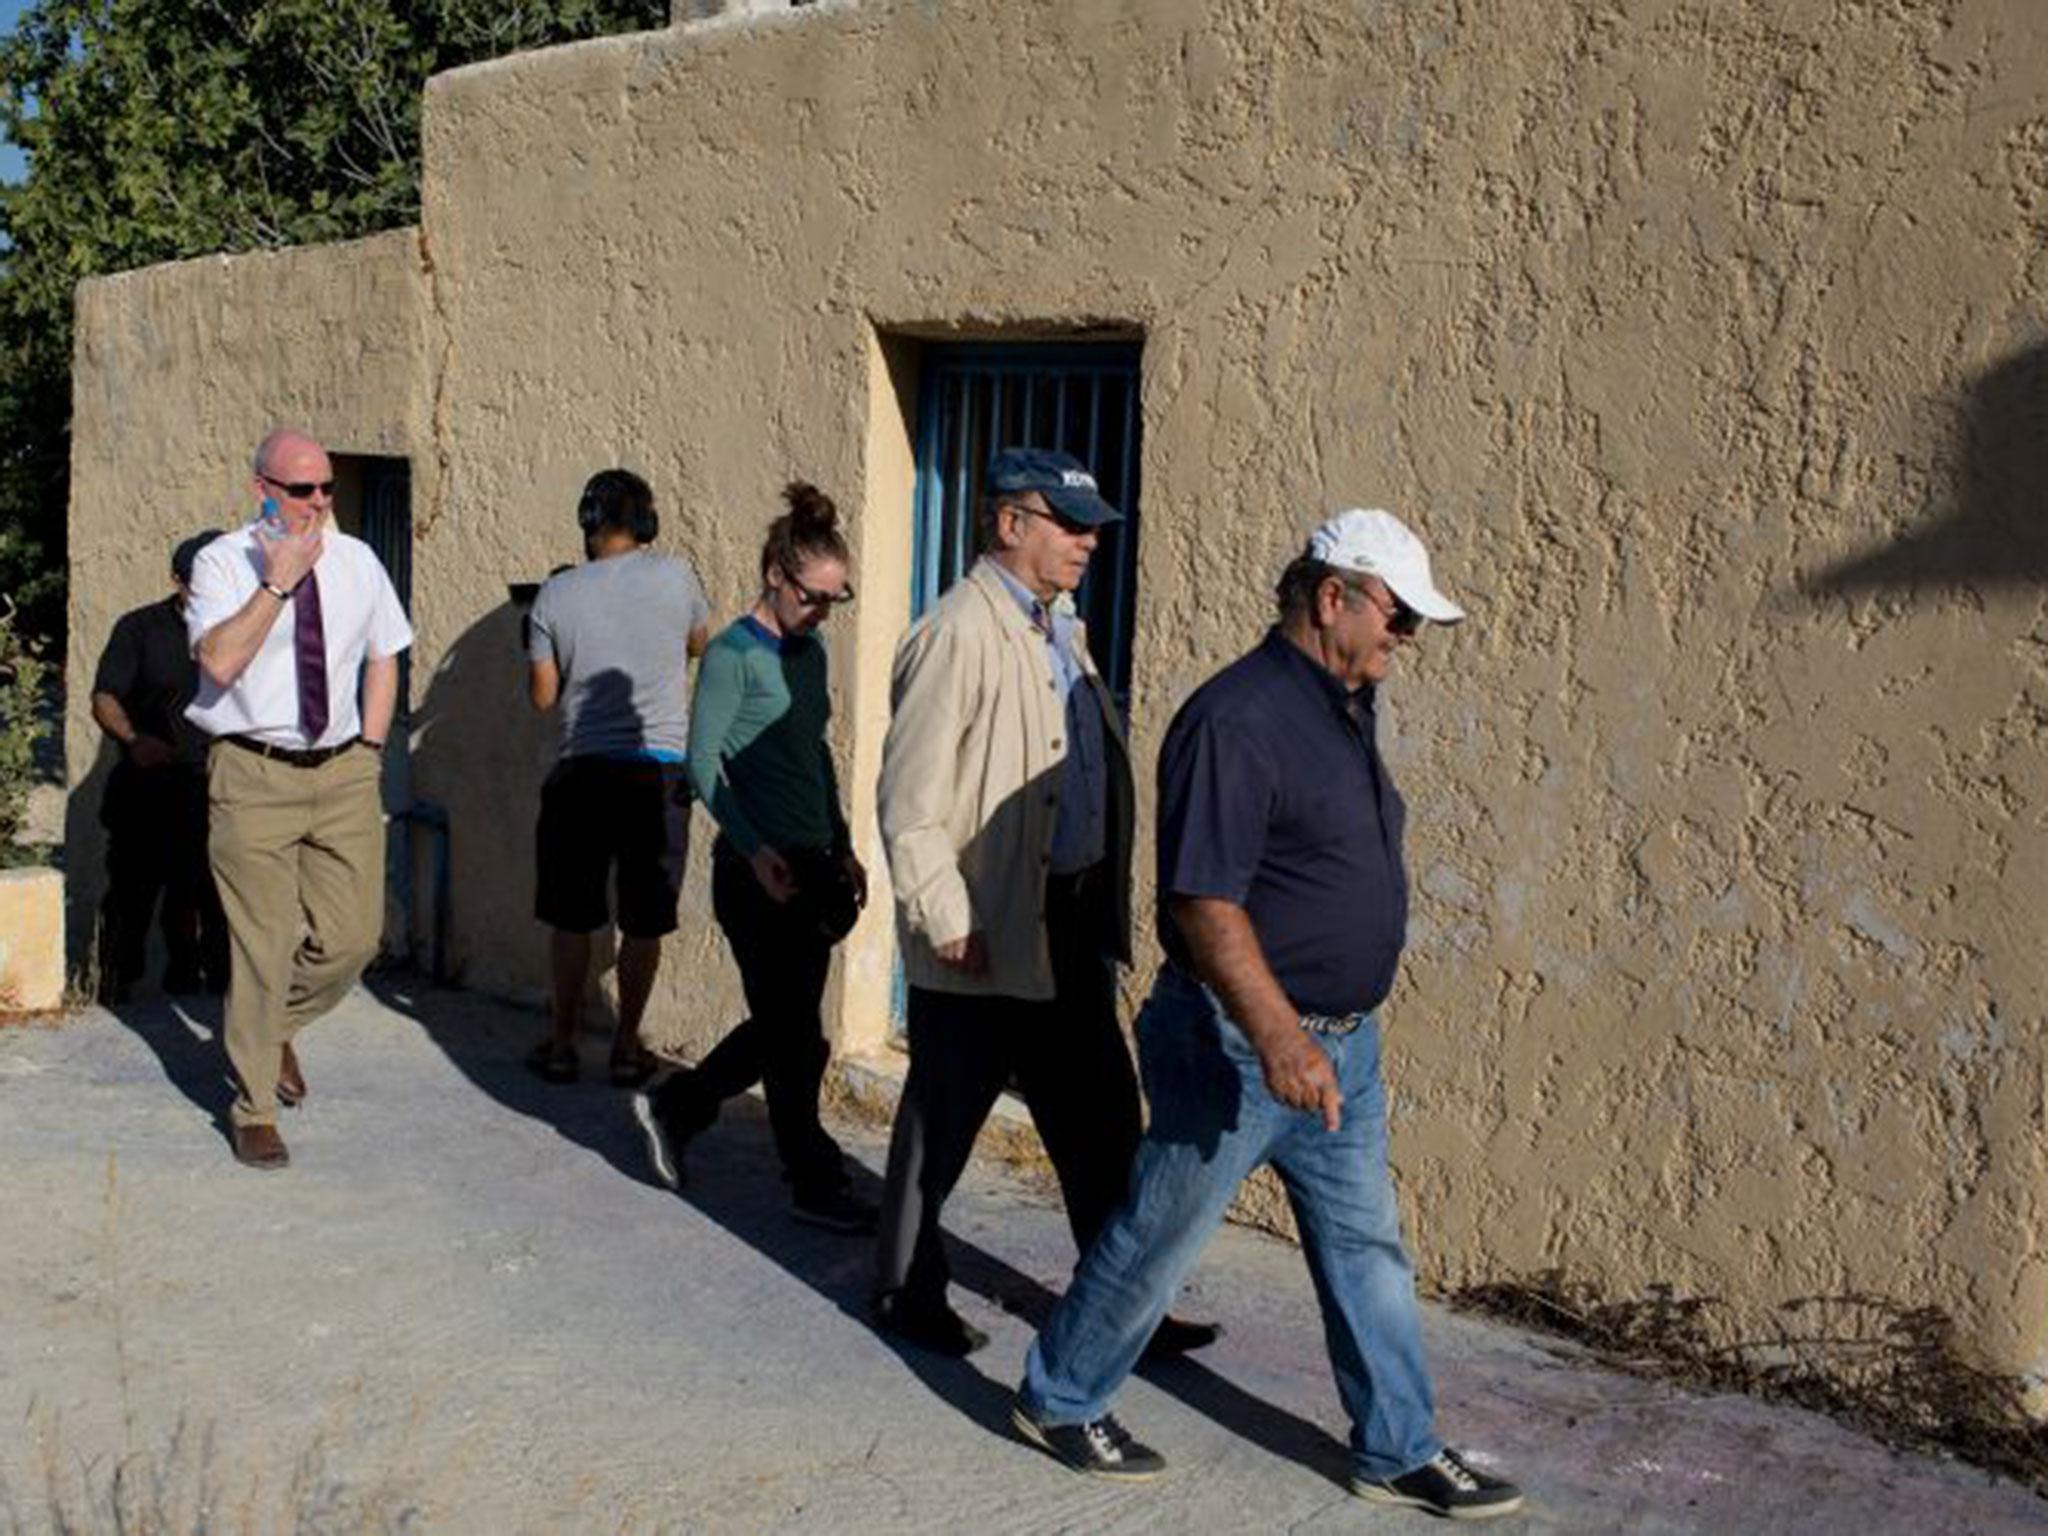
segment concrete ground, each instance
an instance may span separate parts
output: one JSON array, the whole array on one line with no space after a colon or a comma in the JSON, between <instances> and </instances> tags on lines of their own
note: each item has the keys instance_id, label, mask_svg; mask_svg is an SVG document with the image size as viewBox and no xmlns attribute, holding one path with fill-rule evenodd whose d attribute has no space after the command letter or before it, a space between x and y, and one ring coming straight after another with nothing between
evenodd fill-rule
<instances>
[{"instance_id":1,"label":"concrete ground","mask_svg":"<svg viewBox=\"0 0 2048 1536\"><path fill-rule=\"evenodd\" d=\"M998 1171L975 1170L950 1209L964 1309L995 1341L966 1364L896 1350L863 1323L868 1244L791 1224L759 1106L744 1100L696 1146L681 1197L654 1183L629 1097L594 1084L551 1089L519 1068L537 1019L468 995L398 987L356 996L300 1042L313 1097L284 1120L294 1165L268 1176L232 1164L215 1119L225 1100L212 1010L153 1003L0 1033L0 1427L0 1529L207 1530L1022 1532L1425 1531L1428 1516L1372 1509L1344 1493L1343 1429L1300 1256L1280 1242L1233 1230L1214 1242L1181 1309L1229 1326L1215 1349L1132 1382L1118 1406L1127 1423L1172 1459L1161 1481L1123 1488L1078 1478L1009 1437L1002 1424L1031 1326L1072 1261L1058 1208ZM1446 1433L1527 1484L1532 1508L1497 1529L1573 1533L2020 1533L2048 1528L2048 1503L1961 1465L1892 1453L1819 1417L1613 1375L1554 1343L1431 1307L1427 1324ZM880 1163L881 1133L851 1125L843 1140L871 1173Z\"/></svg>"}]
</instances>

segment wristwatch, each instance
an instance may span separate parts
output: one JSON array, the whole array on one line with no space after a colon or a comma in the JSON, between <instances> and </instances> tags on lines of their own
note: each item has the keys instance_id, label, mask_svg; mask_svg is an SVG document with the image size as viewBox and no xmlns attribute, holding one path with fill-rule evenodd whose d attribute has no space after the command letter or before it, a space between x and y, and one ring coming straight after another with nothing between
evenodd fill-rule
<instances>
[{"instance_id":1,"label":"wristwatch","mask_svg":"<svg viewBox=\"0 0 2048 1536\"><path fill-rule=\"evenodd\" d=\"M358 740L360 744L380 754L385 750L386 743L382 740L376 740L363 736L359 736Z\"/></svg>"},{"instance_id":2,"label":"wristwatch","mask_svg":"<svg viewBox=\"0 0 2048 1536\"><path fill-rule=\"evenodd\" d=\"M260 583L263 590L277 598L281 603L287 603L291 601L291 592L266 579Z\"/></svg>"}]
</instances>

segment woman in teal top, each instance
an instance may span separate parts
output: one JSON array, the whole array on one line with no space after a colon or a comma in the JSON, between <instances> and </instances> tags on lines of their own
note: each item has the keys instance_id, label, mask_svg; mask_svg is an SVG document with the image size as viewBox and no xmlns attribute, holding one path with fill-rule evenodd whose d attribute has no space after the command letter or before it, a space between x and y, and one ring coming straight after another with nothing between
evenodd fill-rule
<instances>
[{"instance_id":1,"label":"woman in teal top","mask_svg":"<svg viewBox=\"0 0 2048 1536\"><path fill-rule=\"evenodd\" d=\"M826 652L814 633L835 607L851 600L847 550L830 497L800 481L783 493L789 510L770 525L761 556L761 592L751 609L712 639L701 662L692 710L687 761L694 788L720 829L713 851L713 908L740 970L749 1013L695 1069L678 1072L653 1095L651 1109L679 1178L684 1145L714 1121L724 1100L763 1081L775 1141L793 1192L796 1218L846 1233L871 1229L876 1208L851 1196L840 1150L819 1122L818 1099L828 1055L820 1009L833 947L867 899L866 872L852 852L826 733L830 715Z\"/></svg>"}]
</instances>

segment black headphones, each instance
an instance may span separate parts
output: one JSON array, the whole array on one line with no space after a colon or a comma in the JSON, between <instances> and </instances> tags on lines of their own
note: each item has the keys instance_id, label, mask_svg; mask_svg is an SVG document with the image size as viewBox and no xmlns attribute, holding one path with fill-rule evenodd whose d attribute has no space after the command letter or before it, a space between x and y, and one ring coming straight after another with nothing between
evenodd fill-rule
<instances>
[{"instance_id":1,"label":"black headphones","mask_svg":"<svg viewBox=\"0 0 2048 1536\"><path fill-rule=\"evenodd\" d=\"M609 523L617 527L616 516L622 505L631 512L627 525L636 543L651 544L659 535L659 516L654 506L651 490L640 477L624 470L606 470L592 476L585 486L576 508L577 522L587 537Z\"/></svg>"}]
</instances>

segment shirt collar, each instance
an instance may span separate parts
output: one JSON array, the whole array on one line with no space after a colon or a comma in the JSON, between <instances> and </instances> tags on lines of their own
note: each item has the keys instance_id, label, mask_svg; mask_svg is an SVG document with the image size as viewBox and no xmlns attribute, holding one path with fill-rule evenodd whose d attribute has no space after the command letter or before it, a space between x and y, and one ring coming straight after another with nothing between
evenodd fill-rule
<instances>
[{"instance_id":1,"label":"shirt collar","mask_svg":"<svg viewBox=\"0 0 2048 1536\"><path fill-rule=\"evenodd\" d=\"M765 646L779 653L785 652L789 648L791 637L778 634L770 629L751 613L740 615L738 622L743 627Z\"/></svg>"},{"instance_id":2,"label":"shirt collar","mask_svg":"<svg viewBox=\"0 0 2048 1536\"><path fill-rule=\"evenodd\" d=\"M1341 681L1286 637L1279 626L1275 624L1268 632L1261 646L1279 667L1305 688L1311 689L1330 706L1348 719L1373 716L1376 689L1369 683L1355 691L1345 688Z\"/></svg>"},{"instance_id":3,"label":"shirt collar","mask_svg":"<svg viewBox=\"0 0 2048 1536\"><path fill-rule=\"evenodd\" d=\"M1041 616L1051 613L1049 606L1041 601L997 561L984 557L988 566L1015 600L1027 618L1037 625Z\"/></svg>"}]
</instances>

